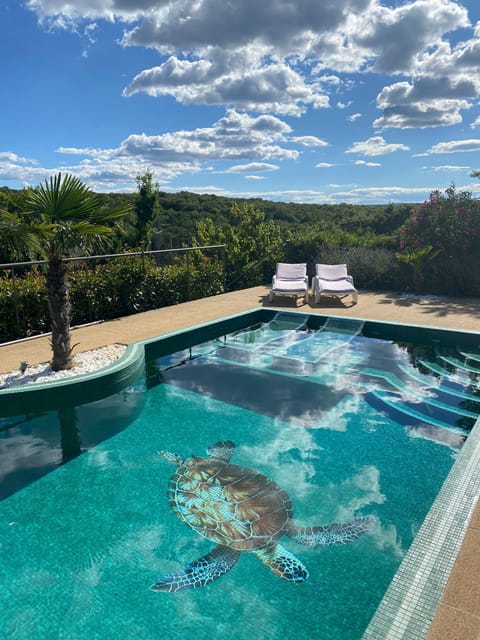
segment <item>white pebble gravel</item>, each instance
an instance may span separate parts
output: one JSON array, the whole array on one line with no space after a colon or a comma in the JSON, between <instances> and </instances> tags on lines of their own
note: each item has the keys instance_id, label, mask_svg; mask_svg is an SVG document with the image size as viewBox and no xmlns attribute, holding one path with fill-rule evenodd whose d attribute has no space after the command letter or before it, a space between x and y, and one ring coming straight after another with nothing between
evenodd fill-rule
<instances>
[{"instance_id":1,"label":"white pebble gravel","mask_svg":"<svg viewBox=\"0 0 480 640\"><path fill-rule=\"evenodd\" d=\"M115 361L124 354L127 346L119 344L114 344L81 353L74 356L74 366L72 369L60 371L53 371L49 363L30 366L29 364L23 374L20 370L20 362L19 365L19 370L5 374L0 375L0 389L16 386L54 381L97 371L101 369Z\"/></svg>"}]
</instances>

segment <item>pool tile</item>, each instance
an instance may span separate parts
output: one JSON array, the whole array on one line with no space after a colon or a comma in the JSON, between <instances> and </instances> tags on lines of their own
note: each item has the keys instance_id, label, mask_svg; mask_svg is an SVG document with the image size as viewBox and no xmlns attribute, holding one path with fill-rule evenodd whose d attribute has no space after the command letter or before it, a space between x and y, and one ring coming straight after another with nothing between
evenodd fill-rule
<instances>
[{"instance_id":1,"label":"pool tile","mask_svg":"<svg viewBox=\"0 0 480 640\"><path fill-rule=\"evenodd\" d=\"M421 640L426 637L430 627L435 636L428 636L428 640L480 640L480 570L479 537L480 510L478 502L480 491L480 423L479 419L467 440L422 526L363 636L363 640ZM448 581L450 583L449 600L443 594ZM451 572L457 559L456 572ZM465 545L456 559L463 541ZM474 528L467 528L471 520ZM463 562L460 556L465 552ZM444 618L449 620L443 625Z\"/></svg>"}]
</instances>

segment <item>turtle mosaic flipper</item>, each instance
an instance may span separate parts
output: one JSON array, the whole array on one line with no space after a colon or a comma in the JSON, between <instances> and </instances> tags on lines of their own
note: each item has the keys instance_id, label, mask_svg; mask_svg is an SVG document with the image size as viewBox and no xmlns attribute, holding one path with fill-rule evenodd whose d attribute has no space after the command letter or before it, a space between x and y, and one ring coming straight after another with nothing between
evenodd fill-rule
<instances>
[{"instance_id":1,"label":"turtle mosaic flipper","mask_svg":"<svg viewBox=\"0 0 480 640\"><path fill-rule=\"evenodd\" d=\"M178 468L169 481L168 494L170 505L177 516L200 535L214 541L217 546L211 551L176 573L163 576L150 588L155 591L175 592L204 586L224 575L233 567L242 551L253 552L276 575L290 582L304 582L308 577L308 571L295 556L278 544L279 539L284 535L292 537L298 542L312 546L319 546L350 543L369 530L371 523L370 518L360 518L344 524L336 523L323 526L300 528L294 524L292 505L288 494L273 481L257 471L229 463L236 447L232 441L218 442L207 449L208 458L192 456L184 460L177 454L160 450L159 454Z\"/></svg>"},{"instance_id":2,"label":"turtle mosaic flipper","mask_svg":"<svg viewBox=\"0 0 480 640\"><path fill-rule=\"evenodd\" d=\"M257 557L267 566L268 566L275 575L292 582L303 582L307 579L309 575L308 571L301 561L297 559L294 555L278 544L271 548L260 549L254 552Z\"/></svg>"},{"instance_id":3,"label":"turtle mosaic flipper","mask_svg":"<svg viewBox=\"0 0 480 640\"><path fill-rule=\"evenodd\" d=\"M220 544L207 554L185 566L185 568L176 573L163 576L156 581L150 588L153 591L158 591L177 592L204 586L216 580L229 571L235 564L239 558L240 552L221 545Z\"/></svg>"},{"instance_id":4,"label":"turtle mosaic flipper","mask_svg":"<svg viewBox=\"0 0 480 640\"><path fill-rule=\"evenodd\" d=\"M325 546L339 544L347 544L353 542L360 536L368 531L372 525L370 517L359 518L347 523L333 523L321 526L303 528L292 526L288 534L298 542L305 545L312 546Z\"/></svg>"}]
</instances>

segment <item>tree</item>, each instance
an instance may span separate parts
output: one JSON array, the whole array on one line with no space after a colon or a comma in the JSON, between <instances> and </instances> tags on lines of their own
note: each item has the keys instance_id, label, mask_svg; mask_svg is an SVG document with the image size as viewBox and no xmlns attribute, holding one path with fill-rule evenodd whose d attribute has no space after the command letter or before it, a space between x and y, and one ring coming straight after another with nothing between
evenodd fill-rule
<instances>
[{"instance_id":1,"label":"tree","mask_svg":"<svg viewBox=\"0 0 480 640\"><path fill-rule=\"evenodd\" d=\"M28 189L21 206L26 210L21 213L0 210L0 237L18 250L20 246L27 247L31 257L39 256L47 260L47 292L52 334L51 341L53 356L51 365L54 370L70 369L73 365L70 330L71 310L67 273L66 258L79 253L87 254L105 240L113 232L112 225L130 210L130 205L113 208L102 208L96 195L75 176L59 173L34 189Z\"/></svg>"},{"instance_id":2,"label":"tree","mask_svg":"<svg viewBox=\"0 0 480 640\"><path fill-rule=\"evenodd\" d=\"M233 284L235 289L257 285L265 280L266 274L271 278L272 270L284 242L279 225L275 221L265 219L265 214L260 210L249 204L240 205L233 203L231 209L231 224L224 224L216 226L210 218L197 223L196 243L201 245L218 244L226 244L226 275L227 289Z\"/></svg>"},{"instance_id":3,"label":"tree","mask_svg":"<svg viewBox=\"0 0 480 640\"><path fill-rule=\"evenodd\" d=\"M418 210L410 209L410 216L400 230L400 251L415 250L430 245L439 252L449 256L462 255L467 252L474 252L478 250L480 241L480 203L473 199L471 192L457 192L453 185L442 193L437 190L431 193L428 201L424 202Z\"/></svg>"},{"instance_id":4,"label":"tree","mask_svg":"<svg viewBox=\"0 0 480 640\"><path fill-rule=\"evenodd\" d=\"M432 245L428 245L424 247L396 254L397 259L411 266L413 271L414 290L416 294L420 294L424 293L424 284L425 280L423 267L426 259L432 259L437 256L439 252L438 250L434 251Z\"/></svg>"},{"instance_id":5,"label":"tree","mask_svg":"<svg viewBox=\"0 0 480 640\"><path fill-rule=\"evenodd\" d=\"M148 170L145 174L136 176L136 180L138 191L134 208L136 216L136 228L137 232L136 243L144 250L149 249L152 235L156 227L155 226L160 214L158 184L153 184L153 173Z\"/></svg>"},{"instance_id":6,"label":"tree","mask_svg":"<svg viewBox=\"0 0 480 640\"><path fill-rule=\"evenodd\" d=\"M412 266L416 290L421 290L424 284L426 261L432 261L428 272L440 274L444 283L444 275L452 270L452 265L463 267L468 264L469 257L475 257L480 249L480 203L473 199L470 192L457 192L453 185L442 192L436 190L431 193L429 199L416 209L411 209L409 217L399 231L399 247L401 253L397 254L397 258Z\"/></svg>"}]
</instances>

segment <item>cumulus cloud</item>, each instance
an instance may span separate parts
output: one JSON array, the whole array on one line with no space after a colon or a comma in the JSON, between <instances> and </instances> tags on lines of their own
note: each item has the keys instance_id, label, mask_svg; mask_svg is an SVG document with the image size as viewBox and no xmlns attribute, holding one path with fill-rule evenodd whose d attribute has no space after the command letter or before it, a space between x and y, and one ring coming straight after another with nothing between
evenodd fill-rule
<instances>
[{"instance_id":1,"label":"cumulus cloud","mask_svg":"<svg viewBox=\"0 0 480 640\"><path fill-rule=\"evenodd\" d=\"M383 115L373 123L378 127L395 127L402 128L448 126L462 122L462 110L468 109L480 93L480 40L477 36L465 42L460 42L453 49L449 43L444 41L419 56L412 80L395 83L384 88L377 96L377 107L383 110Z\"/></svg>"},{"instance_id":2,"label":"cumulus cloud","mask_svg":"<svg viewBox=\"0 0 480 640\"><path fill-rule=\"evenodd\" d=\"M125 41L129 44L138 44L164 49L190 50L220 45L225 48L236 48L255 43L271 48L284 55L294 52L303 53L308 52L317 33L326 34L343 27L349 12L362 13L372 4L372 0L298 0L294 3L283 0L247 0L235 3L219 3L215 0L199 0L193 3L188 0L172 0L157 11L146 14L146 20L126 34Z\"/></svg>"},{"instance_id":3,"label":"cumulus cloud","mask_svg":"<svg viewBox=\"0 0 480 640\"><path fill-rule=\"evenodd\" d=\"M335 164L324 162L320 162L315 165L316 168L329 168L335 166Z\"/></svg>"},{"instance_id":4,"label":"cumulus cloud","mask_svg":"<svg viewBox=\"0 0 480 640\"><path fill-rule=\"evenodd\" d=\"M79 0L28 0L27 5L42 20L63 28L89 22L84 32L91 41L98 37L97 22L102 19L127 25L121 43L125 47L147 47L159 52L159 65L139 71L124 90L124 95L129 96L142 92L154 97L171 96L181 104L227 105L235 108L282 115L301 116L307 108L328 108L330 91L338 91L344 82L337 74L361 71L410 74L413 78L410 93L420 92L427 58L439 65L447 33L469 26L468 11L455 0L413 0L391 8L380 0L245 0L233 3L210 0ZM392 91L391 96L383 95L378 107L385 111L375 124L380 127L435 126L457 122L465 103L419 106L407 114L404 103L391 102L396 94ZM443 86L438 85L439 100L471 100L473 82L461 79L455 84L451 70L431 72L433 82L443 74ZM476 68L478 64L477 40L473 39L460 45L450 54L452 67L458 66ZM351 101L336 100L337 107L344 108ZM450 94L459 91L465 97L457 98ZM443 107L449 112L442 118Z\"/></svg>"},{"instance_id":5,"label":"cumulus cloud","mask_svg":"<svg viewBox=\"0 0 480 640\"><path fill-rule=\"evenodd\" d=\"M433 154L457 153L459 152L476 152L480 151L480 139L469 139L467 140L454 140L445 142L441 142L431 147L426 153Z\"/></svg>"},{"instance_id":6,"label":"cumulus cloud","mask_svg":"<svg viewBox=\"0 0 480 640\"><path fill-rule=\"evenodd\" d=\"M352 146L347 149L345 153L355 153L367 156L377 156L392 153L401 150L409 151L409 146L399 143L387 143L382 136L375 136L363 141L355 142Z\"/></svg>"},{"instance_id":7,"label":"cumulus cloud","mask_svg":"<svg viewBox=\"0 0 480 640\"><path fill-rule=\"evenodd\" d=\"M380 163L370 162L362 160L356 160L354 163L355 165L371 167L378 167L382 166Z\"/></svg>"},{"instance_id":8,"label":"cumulus cloud","mask_svg":"<svg viewBox=\"0 0 480 640\"><path fill-rule=\"evenodd\" d=\"M120 155L140 155L152 162L181 160L189 162L213 160L267 160L272 158L283 159L297 159L298 151L288 149L274 142L283 141L285 135L291 131L290 127L284 122L273 116L265 115L254 118L246 114L241 114L233 110L228 110L223 118L217 121L212 127L168 133L159 135L133 134L123 141L118 151Z\"/></svg>"},{"instance_id":9,"label":"cumulus cloud","mask_svg":"<svg viewBox=\"0 0 480 640\"><path fill-rule=\"evenodd\" d=\"M406 82L396 83L384 88L377 97L377 106L383 110L383 115L373 123L377 127L418 128L453 125L462 121L461 110L470 108L470 100L475 98L480 88L480 81L477 86L469 79L464 78L434 77L420 77L412 83Z\"/></svg>"},{"instance_id":10,"label":"cumulus cloud","mask_svg":"<svg viewBox=\"0 0 480 640\"><path fill-rule=\"evenodd\" d=\"M357 42L376 54L373 70L390 73L411 72L416 65L419 54L439 42L444 34L459 28L470 26L467 10L458 4L447 0L418 0L414 2L408 2L394 8L389 8L378 4L368 17L362 21L362 29L357 38Z\"/></svg>"},{"instance_id":11,"label":"cumulus cloud","mask_svg":"<svg viewBox=\"0 0 480 640\"><path fill-rule=\"evenodd\" d=\"M437 100L435 101L405 104L396 104L385 108L382 116L374 121L374 126L378 128L421 128L443 126L447 126L462 123L462 116L459 110L469 108L469 103L465 101Z\"/></svg>"},{"instance_id":12,"label":"cumulus cloud","mask_svg":"<svg viewBox=\"0 0 480 640\"><path fill-rule=\"evenodd\" d=\"M291 139L292 141L307 147L322 147L329 146L329 143L315 136L299 136L297 137L292 137Z\"/></svg>"},{"instance_id":13,"label":"cumulus cloud","mask_svg":"<svg viewBox=\"0 0 480 640\"><path fill-rule=\"evenodd\" d=\"M55 26L65 28L78 22L97 18L112 21L119 19L123 21L132 21L142 17L147 10L154 9L163 3L158 0L108 0L101 1L97 0L27 0L26 4L42 20L51 22Z\"/></svg>"},{"instance_id":14,"label":"cumulus cloud","mask_svg":"<svg viewBox=\"0 0 480 640\"><path fill-rule=\"evenodd\" d=\"M215 162L226 164L233 161L246 161L245 164L235 165L226 170L232 173L245 173L275 171L279 166L265 161L274 158L278 160L295 160L300 153L285 146L292 131L289 125L275 116L265 115L254 117L228 109L224 116L208 127L175 131L159 135L131 134L114 148L90 148L60 147L55 150L59 155L79 157L77 164L61 164L61 171L74 173L81 179L94 188L101 191L117 186L119 190L135 187L135 176L150 167L160 183L168 182L179 175L197 173L208 163ZM0 152L0 179L15 180L30 184L54 173L57 169L36 168L21 165L34 162L9 152Z\"/></svg>"},{"instance_id":15,"label":"cumulus cloud","mask_svg":"<svg viewBox=\"0 0 480 640\"><path fill-rule=\"evenodd\" d=\"M35 161L31 159L24 157L18 155L12 152L7 151L2 153L0 150L0 162L22 163L35 163Z\"/></svg>"},{"instance_id":16,"label":"cumulus cloud","mask_svg":"<svg viewBox=\"0 0 480 640\"><path fill-rule=\"evenodd\" d=\"M233 105L237 108L285 115L300 116L309 104L315 108L327 107L329 103L328 96L324 94L318 82L307 82L301 74L284 62L265 63L258 51L256 56L252 50L244 50L225 52L218 49L203 54L209 58L193 60L180 59L172 55L165 63L157 67L145 70L136 76L124 92L124 96L130 96L142 91L152 96L170 95L182 104Z\"/></svg>"}]
</instances>

